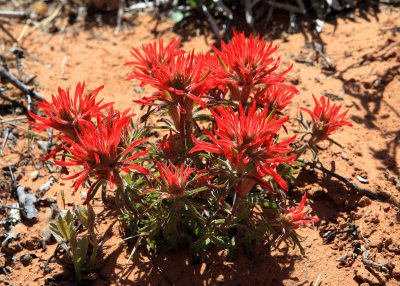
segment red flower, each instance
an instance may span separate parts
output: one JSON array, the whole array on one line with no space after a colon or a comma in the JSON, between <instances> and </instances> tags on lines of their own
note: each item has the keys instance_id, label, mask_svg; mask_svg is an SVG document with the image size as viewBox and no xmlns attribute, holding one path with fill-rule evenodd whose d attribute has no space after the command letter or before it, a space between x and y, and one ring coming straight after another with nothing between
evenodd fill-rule
<instances>
[{"instance_id":1,"label":"red flower","mask_svg":"<svg viewBox=\"0 0 400 286\"><path fill-rule=\"evenodd\" d=\"M276 75L273 73L279 67L280 59L275 60L271 55L279 48L271 42L268 47L264 39L260 39L259 34L256 38L252 35L247 40L244 33L234 33L232 40L227 44L221 42L221 51L213 46L213 50L219 57L226 71L223 76L231 91L233 100L239 101L245 106L250 93L256 86L261 84L267 86L275 84L279 84L292 91L298 93L296 87L283 85L282 82L287 79L283 76L293 67L291 66L286 70Z\"/></svg>"},{"instance_id":2,"label":"red flower","mask_svg":"<svg viewBox=\"0 0 400 286\"><path fill-rule=\"evenodd\" d=\"M257 104L261 104L267 106L268 106L269 111L275 110L276 112L281 113L284 108L289 104L292 103L292 99L295 93L293 90L288 90L283 88L279 85L271 85L263 89L259 88L254 94L254 100L256 100Z\"/></svg>"},{"instance_id":3,"label":"red flower","mask_svg":"<svg viewBox=\"0 0 400 286\"><path fill-rule=\"evenodd\" d=\"M164 163L157 162L158 169L163 182L167 193L166 198L170 198L172 196L177 196L179 197L184 196L185 190L187 183L188 177L196 170L193 168L187 167L185 170L183 162L180 167L178 166L175 167L171 162L170 164L170 168Z\"/></svg>"},{"instance_id":4,"label":"red flower","mask_svg":"<svg viewBox=\"0 0 400 286\"><path fill-rule=\"evenodd\" d=\"M147 154L149 150L142 151L130 156L128 154L132 152L138 145L147 141L147 138L141 139L128 143L126 137L129 126L131 115L128 115L128 110L122 114L116 113L111 109L110 113L105 119L101 120L101 116L97 116L97 128L91 123L81 127L81 131L78 135L78 141L76 142L66 137L61 137L62 140L71 145L71 147L63 146L70 154L69 162L54 160L59 166L83 166L83 170L72 176L63 179L67 180L77 178L73 185L76 191L83 182L90 176L94 176L98 180L102 179L108 181L111 188L116 184L119 186L123 184L119 173L122 170L128 173L133 169L143 174L148 174L147 170L143 167L139 165L130 163L129 162ZM90 196L91 188L88 193L88 199Z\"/></svg>"},{"instance_id":5,"label":"red flower","mask_svg":"<svg viewBox=\"0 0 400 286\"><path fill-rule=\"evenodd\" d=\"M232 107L226 108L219 106L216 108L219 114L211 110L216 122L218 129L214 130L215 135L209 131L205 129L204 130L213 143L199 141L192 135L193 141L197 144L189 153L200 151L207 151L213 153L222 153L232 164L233 169L241 176L255 181L265 186L271 190L269 184L261 180L265 175L271 175L275 180L283 189L287 190L287 183L273 170L282 162L291 162L295 155L286 157L281 156L292 151L291 147L287 147L295 138L295 136L287 140L277 143L275 142L278 131L281 129L282 125L288 121L288 117L278 119L276 115L269 116L267 107L261 112L256 113L256 103L254 102L246 115L241 104L239 104L239 113L235 112ZM251 189L238 186L241 193L246 193Z\"/></svg>"},{"instance_id":6,"label":"red flower","mask_svg":"<svg viewBox=\"0 0 400 286\"><path fill-rule=\"evenodd\" d=\"M314 217L308 216L306 215L307 211L303 211L305 206L306 198L306 194L304 194L303 198L299 205L296 209L292 208L288 210L284 210L285 214L284 212L283 219L288 222L289 222L291 230L292 229L298 229L300 225L304 225L315 222L319 221L319 219Z\"/></svg>"},{"instance_id":7,"label":"red flower","mask_svg":"<svg viewBox=\"0 0 400 286\"><path fill-rule=\"evenodd\" d=\"M58 90L58 96L51 95L53 103L51 104L44 99L44 103L38 101L37 103L40 108L44 110L46 117L41 117L29 111L30 116L36 120L40 121L43 123L33 122L29 122L30 124L36 126L35 131L40 131L49 128L53 128L62 132L64 136L72 139L76 139L76 134L75 130L80 128L81 121L90 121L92 117L101 116L100 110L104 109L114 104L113 103L101 104L103 99L96 103L95 99L99 92L104 86L99 87L83 97L83 92L85 84L79 82L76 87L74 99L71 97L68 89L64 90L59 87Z\"/></svg>"},{"instance_id":8,"label":"red flower","mask_svg":"<svg viewBox=\"0 0 400 286\"><path fill-rule=\"evenodd\" d=\"M172 58L166 66L156 61L154 64L151 75L141 74L136 73L136 78L140 79L142 86L148 84L159 90L150 97L145 97L140 100L135 102L146 105L154 105L154 101L159 101L158 107L167 107L176 129L186 138L190 138L192 127L192 112L195 102L205 108L205 104L202 99L204 97L204 93L212 87L212 82L213 78L208 75L204 70L203 58L197 58L192 51L190 54L180 54Z\"/></svg>"},{"instance_id":9,"label":"red flower","mask_svg":"<svg viewBox=\"0 0 400 286\"><path fill-rule=\"evenodd\" d=\"M170 134L163 137L162 141L157 143L157 145L161 150L163 154L165 159L175 163L177 159L181 157L184 153L184 146L182 140L179 139L179 135L178 134L174 135L172 134L172 130L170 130Z\"/></svg>"},{"instance_id":10,"label":"red flower","mask_svg":"<svg viewBox=\"0 0 400 286\"><path fill-rule=\"evenodd\" d=\"M340 126L349 125L347 126L352 126L352 122L348 121L349 117L347 116L348 110L340 113L341 105L336 106L336 104L330 105L330 101L328 97L327 101L324 96L320 97L320 104L314 95L313 96L315 106L313 111L309 110L310 109L300 107L300 109L308 113L312 117L313 125L313 135L312 144L315 144L320 141L325 139L333 133Z\"/></svg>"},{"instance_id":11,"label":"red flower","mask_svg":"<svg viewBox=\"0 0 400 286\"><path fill-rule=\"evenodd\" d=\"M142 100L140 103L149 105L153 104L152 102L157 99L169 105L184 109L186 112L190 112L193 108L193 101L204 107L206 107L201 99L206 91L209 83L205 78L208 74L203 71L204 65L202 60L194 55L194 51L186 55L184 54L179 54L170 60L169 64L165 65L157 62L154 64L151 76L143 74L142 75L136 74L136 78L142 81L141 86L149 84L153 87L159 90L154 97L150 97L146 102Z\"/></svg>"},{"instance_id":12,"label":"red flower","mask_svg":"<svg viewBox=\"0 0 400 286\"><path fill-rule=\"evenodd\" d=\"M176 48L180 45L180 39L174 39L164 48L163 40L160 39L157 46L157 42L150 44L141 46L144 54L142 54L140 50L132 47L131 53L137 61L127 62L126 61L125 65L133 65L141 72L135 72L131 75L127 77L127 81L143 74L148 75L152 75L152 69L156 66L156 62L162 65L168 65L172 59L176 56L184 53L184 51Z\"/></svg>"}]
</instances>

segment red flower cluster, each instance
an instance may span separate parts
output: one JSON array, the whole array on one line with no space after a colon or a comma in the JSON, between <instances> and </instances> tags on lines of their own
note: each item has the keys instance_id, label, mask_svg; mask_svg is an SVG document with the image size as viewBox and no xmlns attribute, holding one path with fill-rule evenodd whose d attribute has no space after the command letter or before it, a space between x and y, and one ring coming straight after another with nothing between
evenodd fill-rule
<instances>
[{"instance_id":1,"label":"red flower cluster","mask_svg":"<svg viewBox=\"0 0 400 286\"><path fill-rule=\"evenodd\" d=\"M40 102L37 102L38 106L44 111L46 117L41 117L29 111L29 115L34 119L42 122L28 122L36 128L33 130L40 131L48 128L52 128L61 132L66 137L76 142L78 138L77 134L82 126L89 122L93 118L105 116L100 111L108 107L113 105L113 103L108 103L101 105L103 99L96 103L96 97L103 88L105 86L101 86L97 88L90 93L83 96L83 94L85 83L79 83L76 86L74 99L70 97L69 90L58 89L58 96L52 95L52 105L44 99L44 103ZM40 159L43 161L47 160L63 149L62 143L53 149L48 155Z\"/></svg>"},{"instance_id":2,"label":"red flower cluster","mask_svg":"<svg viewBox=\"0 0 400 286\"><path fill-rule=\"evenodd\" d=\"M144 57L139 51L134 49L134 55L138 61L126 63L133 65L138 70L126 79L135 78L141 80L141 87L149 84L158 90L151 97L146 97L134 102L146 105L154 105L156 100L158 107L167 107L176 129L186 136L190 135L192 127L191 117L195 102L205 108L205 104L203 101L204 93L211 89L216 85L217 79L208 72L206 68L206 58L200 56L196 56L193 51L185 54L183 51L175 49L180 41L172 41L164 51L162 41L160 41L159 48L159 54L155 57L156 43L143 47Z\"/></svg>"},{"instance_id":3,"label":"red flower cluster","mask_svg":"<svg viewBox=\"0 0 400 286\"><path fill-rule=\"evenodd\" d=\"M286 80L285 75L293 67L291 66L286 70L278 74L273 74L279 66L280 59L275 60L271 55L279 48L271 42L268 47L264 39L260 39L258 35L255 39L252 35L247 39L243 33L238 33L234 32L233 40L226 44L222 42L220 51L213 46L213 50L218 56L225 70L223 73L219 67L216 71L230 89L232 99L241 102L243 106L247 106L247 101L252 91L259 85L267 86L274 85L278 85L282 88L291 90L294 93L298 93L297 89L292 86L289 86L282 83Z\"/></svg>"},{"instance_id":4,"label":"red flower cluster","mask_svg":"<svg viewBox=\"0 0 400 286\"><path fill-rule=\"evenodd\" d=\"M108 180L111 188L115 185L122 186L123 182L120 176L120 169L129 173L131 168L143 174L148 174L147 170L140 165L129 163L136 159L147 154L150 150L141 151L133 155L128 156L138 145L147 141L147 138L138 140L131 142L127 142L127 133L130 120L132 115L128 115L128 110L122 114L114 113L112 108L107 117L102 120L100 116L97 117L97 126L90 123L81 126L81 130L76 141L66 137L60 137L64 142L69 143L71 147L63 146L70 154L69 162L54 160L59 166L83 166L83 170L71 176L63 179L67 180L78 178L73 185L76 191L83 182L90 176L95 176L95 180ZM91 187L88 194L88 199L92 189Z\"/></svg>"},{"instance_id":5,"label":"red flower cluster","mask_svg":"<svg viewBox=\"0 0 400 286\"><path fill-rule=\"evenodd\" d=\"M340 113L341 105L331 104L329 98L326 100L324 96L321 96L320 103L313 94L315 105L313 112L309 109L300 107L300 109L308 113L312 117L313 125L313 130L312 128L313 136L312 143L313 145L329 137L340 126L349 125L347 126L352 126L352 122L348 121L349 117L346 117L348 110Z\"/></svg>"},{"instance_id":6,"label":"red flower cluster","mask_svg":"<svg viewBox=\"0 0 400 286\"><path fill-rule=\"evenodd\" d=\"M160 39L157 46L157 42L142 46L143 55L139 49L132 47L131 53L137 61L127 62L126 61L125 65L134 65L140 72L135 72L131 75L127 77L128 80L132 79L136 79L137 76L141 77L143 74L147 75L151 75L153 67L159 64L164 65L168 65L174 57L184 53L184 51L176 48L180 45L180 39L174 39L165 47L162 39Z\"/></svg>"},{"instance_id":7,"label":"red flower cluster","mask_svg":"<svg viewBox=\"0 0 400 286\"><path fill-rule=\"evenodd\" d=\"M34 126L36 131L40 131L49 128L54 128L54 129L62 132L64 136L72 139L76 139L76 129L79 129L81 124L84 124L83 121L89 122L93 117L102 116L101 110L113 105L113 103L109 103L101 105L103 99L96 103L96 97L103 88L105 86L101 86L97 88L90 93L83 96L83 94L85 83L79 83L76 86L74 99L70 97L69 90L58 89L58 96L52 95L52 105L44 99L44 103L40 102L37 102L38 106L45 112L45 117L41 117L29 111L29 115L34 119L42 122L43 123L33 122L29 123Z\"/></svg>"},{"instance_id":8,"label":"red flower cluster","mask_svg":"<svg viewBox=\"0 0 400 286\"><path fill-rule=\"evenodd\" d=\"M286 157L282 156L293 150L288 146L295 138L295 136L287 140L277 143L275 142L277 133L281 128L284 123L288 121L288 117L278 119L276 115L270 116L266 107L262 112L256 112L256 105L254 101L252 106L248 111L247 117L241 103L239 107L239 113L235 112L232 107L226 108L219 106L216 108L218 115L215 111L211 110L218 128L214 130L215 135L206 129L204 131L213 143L198 140L192 135L193 140L197 145L189 152L205 151L224 154L240 177L250 179L262 184L271 190L270 185L262 180L265 175L271 175L280 186L286 190L287 186L286 182L278 175L274 169L282 162L291 162L295 155ZM247 193L250 189L249 187L243 188L239 187L241 193Z\"/></svg>"}]
</instances>

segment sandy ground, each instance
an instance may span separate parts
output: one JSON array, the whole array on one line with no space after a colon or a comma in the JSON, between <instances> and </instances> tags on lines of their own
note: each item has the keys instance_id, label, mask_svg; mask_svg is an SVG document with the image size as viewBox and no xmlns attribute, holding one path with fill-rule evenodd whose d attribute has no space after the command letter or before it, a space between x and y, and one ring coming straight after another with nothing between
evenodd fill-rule
<instances>
[{"instance_id":1,"label":"sandy ground","mask_svg":"<svg viewBox=\"0 0 400 286\"><path fill-rule=\"evenodd\" d=\"M338 181L317 171L305 170L299 175L298 184L293 191L293 199L300 201L303 193L307 192L313 215L322 220L314 227L299 229L306 252L305 257L288 245L270 253L262 248L252 261L239 252L228 262L223 251L211 253L204 263L193 266L187 252L159 254L151 259L145 249L138 249L120 280L120 285L179 285L318 285L353 285L400 285L400 216L398 212L399 189L400 89L400 43L399 38L400 10L385 8L375 18L372 14L365 17L356 16L355 20L339 19L337 26L326 23L321 34L325 50L323 55L316 55L303 34L295 34L275 41L280 47L277 53L282 59L282 67L294 62L294 68L289 74L290 81L301 91L288 111L293 116L297 116L299 106L312 107L312 94L319 96L323 93L335 95L336 102L350 109L353 128L343 128L332 137L344 147L333 145L320 156L325 167L338 173L356 183L379 193L387 199L383 202L371 199ZM26 50L24 70L37 77L39 91L47 98L60 87L73 89L78 81L85 81L89 90L104 84L105 88L99 96L114 102L118 109L130 108L137 110L132 100L151 93L151 88L139 93L134 90L138 82L123 80L131 70L122 64L132 59L129 52L131 46L138 47L162 37L167 41L180 36L172 32L171 23L165 21L159 25L149 16L143 15L136 20L133 29L114 35L111 28L93 28L85 30L78 26L68 27L65 33L50 34L34 31L23 38L22 45ZM0 261L4 274L0 274L0 281L21 285L58 285L72 280L73 274L67 256L60 256L47 265L46 261L54 252L56 244L48 245L46 252L42 248L42 233L46 223L46 206L41 206L37 223L22 223L12 231L19 236L4 248ZM98 217L98 231L109 238L97 264L98 276L92 285L115 285L132 248L119 243L123 234L121 225L117 221L117 211L104 210L101 200L94 200L93 204ZM43 152L36 146L31 152L23 131L20 129L18 148L6 146L0 160L3 167L1 176L2 184L0 196L5 205L14 201L5 181L9 179L7 166L23 161L27 167L15 169L21 176L20 183L36 190L49 179L49 174L45 168L40 170L42 177L33 182L31 174ZM69 182L58 180L42 197L56 199L60 208L64 208L61 197L61 190L65 191L66 203L81 203L81 193L72 194ZM185 50L207 51L212 38L199 36L181 43ZM358 254L351 263L352 252L360 246L370 251L369 260L386 266L390 273L380 272ZM355 227L357 231L347 231L325 240L330 231L351 229ZM324 55L337 65L335 70L327 70ZM19 34L24 25L14 25L10 32L15 35ZM367 184L361 184L355 177L360 176L368 180ZM23 258L27 253L34 258L26 263ZM338 262L337 260L348 252L348 258ZM54 176L59 179L60 174L55 171ZM28 128L26 123L19 128Z\"/></svg>"}]
</instances>

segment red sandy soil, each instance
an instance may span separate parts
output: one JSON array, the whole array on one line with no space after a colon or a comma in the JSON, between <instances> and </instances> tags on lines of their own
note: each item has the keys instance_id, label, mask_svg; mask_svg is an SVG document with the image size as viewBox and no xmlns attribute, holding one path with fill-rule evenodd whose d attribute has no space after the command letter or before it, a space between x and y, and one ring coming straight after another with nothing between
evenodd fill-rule
<instances>
[{"instance_id":1,"label":"red sandy soil","mask_svg":"<svg viewBox=\"0 0 400 286\"><path fill-rule=\"evenodd\" d=\"M400 12L399 8L382 8L377 17L356 15L355 19L339 19L336 27L326 22L321 33L326 55L336 64L336 71L326 71L321 56L316 59L303 34L294 34L275 41L280 47L277 54L281 56L283 68L294 62L294 68L289 74L290 80L300 91L289 111L292 116L298 115L298 106L313 107L312 94L320 96L324 91L341 97L336 102L350 109L353 127L342 128L332 137L344 147L333 145L321 153L320 159L324 166L366 188L376 191L386 198L384 202L372 199L319 171L306 170L300 173L298 186L293 191L293 199L299 201L307 191L312 214L322 220L314 226L298 229L307 255L302 256L298 249L292 249L292 245L283 245L272 253L261 247L252 261L238 251L232 260L227 260L224 251L212 252L203 264L193 265L186 251L178 253L161 253L150 259L147 250L139 247L120 280L120 285L169 285L168 280L175 285L400 285L400 241L399 189L400 89L400 43L399 38ZM164 21L158 26L152 17L144 15L138 18L130 31L123 30L114 36L112 28L91 28L86 30L79 26L67 27L65 33L50 34L37 31L26 34L20 45L27 50L23 69L36 77L39 84L37 90L50 99L50 95L57 92L57 86L73 90L78 81L85 81L88 90L104 84L105 88L100 95L107 101L114 101L118 109L129 107L138 110L131 100L152 92L149 88L140 94L133 89L139 83L123 80L132 69L122 64L132 59L129 52L131 46L137 47L163 37L166 41L181 36L172 32L171 23ZM46 261L54 252L56 245L53 241L44 252L41 243L47 207L39 207L39 217L35 223L21 223L12 230L20 236L4 247L0 262L2 269L6 266L10 273L0 276L0 281L21 285L55 285L74 281L69 257L62 255L47 265ZM100 199L95 199L93 204L98 217L98 233L109 238L100 254L96 267L98 274L92 285L115 285L133 247L120 242L124 229L117 220L118 212L105 209ZM23 176L19 182L35 191L50 178L45 167L39 171L44 176L33 182L31 174L42 152L37 146L30 152L23 130L19 130L19 148L6 146L0 161L3 167L23 160L26 167L15 170ZM58 180L42 197L55 197L60 208L64 208L61 197L61 190L65 191L66 203L82 204L80 192L73 194L70 181L65 182ZM361 254L355 257L354 264L350 261L357 242L370 251L369 259L388 268L390 273L381 272L363 263ZM182 43L185 50L208 51L211 37L199 36ZM357 227L357 233L347 232L338 234L325 244L323 236L331 231L349 229L349 223ZM10 189L2 187L0 196L4 204L11 204ZM24 26L15 24L10 32L17 36ZM2 168L1 181L6 185L8 168ZM26 253L36 254L37 258L23 262ZM295 60L313 58L314 64L301 63ZM362 184L356 179L357 175L369 180L367 184ZM349 256L344 263L336 260L347 252ZM53 175L60 179L59 173ZM71 209L71 204L64 207Z\"/></svg>"}]
</instances>

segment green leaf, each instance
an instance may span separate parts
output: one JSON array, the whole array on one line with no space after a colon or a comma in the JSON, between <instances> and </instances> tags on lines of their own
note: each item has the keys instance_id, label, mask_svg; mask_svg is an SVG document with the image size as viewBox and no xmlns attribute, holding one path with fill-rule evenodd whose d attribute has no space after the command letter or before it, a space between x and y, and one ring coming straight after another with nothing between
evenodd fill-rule
<instances>
[{"instance_id":1,"label":"green leaf","mask_svg":"<svg viewBox=\"0 0 400 286\"><path fill-rule=\"evenodd\" d=\"M290 237L291 237L293 241L299 248L302 255L305 255L305 251L300 242L297 236L297 235L294 230L290 230L288 233Z\"/></svg>"},{"instance_id":2,"label":"green leaf","mask_svg":"<svg viewBox=\"0 0 400 286\"><path fill-rule=\"evenodd\" d=\"M93 189L90 195L89 201L90 200L92 200L96 194L98 190L106 181L104 180L100 180L96 182L96 186Z\"/></svg>"},{"instance_id":3,"label":"green leaf","mask_svg":"<svg viewBox=\"0 0 400 286\"><path fill-rule=\"evenodd\" d=\"M74 220L73 215L71 211L68 211L66 215L65 216L65 220L68 225L70 225L72 222L74 225Z\"/></svg>"},{"instance_id":4,"label":"green leaf","mask_svg":"<svg viewBox=\"0 0 400 286\"><path fill-rule=\"evenodd\" d=\"M51 233L56 240L59 245L71 256L72 254L69 249L66 243L65 244L65 240L61 235L56 225L54 224L50 224L50 229Z\"/></svg>"},{"instance_id":5,"label":"green leaf","mask_svg":"<svg viewBox=\"0 0 400 286\"><path fill-rule=\"evenodd\" d=\"M57 227L59 231L66 240L70 240L71 238L70 232L66 221L62 216L59 216L57 222ZM68 211L67 215L69 213Z\"/></svg>"},{"instance_id":6,"label":"green leaf","mask_svg":"<svg viewBox=\"0 0 400 286\"><path fill-rule=\"evenodd\" d=\"M78 244L77 237L77 233L73 226L72 228L69 229L70 233L70 238L69 242L71 246L72 252L75 253L77 249L77 242Z\"/></svg>"},{"instance_id":7,"label":"green leaf","mask_svg":"<svg viewBox=\"0 0 400 286\"><path fill-rule=\"evenodd\" d=\"M193 0L187 0L186 3L192 7L192 8L197 9L198 7L197 1Z\"/></svg>"},{"instance_id":8,"label":"green leaf","mask_svg":"<svg viewBox=\"0 0 400 286\"><path fill-rule=\"evenodd\" d=\"M88 240L86 236L84 236L78 241L77 246L77 263L81 269L86 259L86 257L88 249Z\"/></svg>"},{"instance_id":9,"label":"green leaf","mask_svg":"<svg viewBox=\"0 0 400 286\"><path fill-rule=\"evenodd\" d=\"M199 188L186 192L187 197L188 196L190 196L203 191L207 190L209 188L206 186L204 186Z\"/></svg>"},{"instance_id":10,"label":"green leaf","mask_svg":"<svg viewBox=\"0 0 400 286\"><path fill-rule=\"evenodd\" d=\"M88 218L86 210L80 206L78 206L75 212L80 222L81 223L87 228L89 229L88 224Z\"/></svg>"},{"instance_id":11,"label":"green leaf","mask_svg":"<svg viewBox=\"0 0 400 286\"><path fill-rule=\"evenodd\" d=\"M221 64L226 71L229 72L229 70L226 65L222 59L218 54L217 56Z\"/></svg>"},{"instance_id":12,"label":"green leaf","mask_svg":"<svg viewBox=\"0 0 400 286\"><path fill-rule=\"evenodd\" d=\"M263 198L258 194L248 194L247 201L251 203L252 204L256 204L261 205L265 207L274 209L278 209L280 207L275 203L271 202L270 200Z\"/></svg>"},{"instance_id":13,"label":"green leaf","mask_svg":"<svg viewBox=\"0 0 400 286\"><path fill-rule=\"evenodd\" d=\"M249 213L251 209L251 204L249 203L247 203L245 208L244 209L235 219L235 221L239 222L243 220L244 219L249 216Z\"/></svg>"},{"instance_id":14,"label":"green leaf","mask_svg":"<svg viewBox=\"0 0 400 286\"><path fill-rule=\"evenodd\" d=\"M216 236L211 236L210 239L213 243L219 247L223 248L224 249L231 249L233 246L224 242L224 240Z\"/></svg>"}]
</instances>

